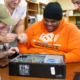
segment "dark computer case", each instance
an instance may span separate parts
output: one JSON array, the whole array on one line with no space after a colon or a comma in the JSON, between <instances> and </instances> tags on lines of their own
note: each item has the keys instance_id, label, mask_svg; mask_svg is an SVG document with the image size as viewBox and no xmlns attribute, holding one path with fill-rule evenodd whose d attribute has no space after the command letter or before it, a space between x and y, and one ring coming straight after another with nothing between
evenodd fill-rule
<instances>
[{"instance_id":1,"label":"dark computer case","mask_svg":"<svg viewBox=\"0 0 80 80\"><path fill-rule=\"evenodd\" d=\"M9 66L9 75L16 76L24 76L33 77L37 77L52 78L65 78L66 74L66 67L65 56L63 55L56 55L42 54L21 54L19 55L15 58L10 61Z\"/></svg>"}]
</instances>

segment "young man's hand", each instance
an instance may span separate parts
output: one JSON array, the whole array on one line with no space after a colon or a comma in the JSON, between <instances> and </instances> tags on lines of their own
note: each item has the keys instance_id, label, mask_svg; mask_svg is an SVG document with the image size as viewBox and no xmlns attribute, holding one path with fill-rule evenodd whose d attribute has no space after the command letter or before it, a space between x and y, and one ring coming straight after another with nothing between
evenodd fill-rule
<instances>
[{"instance_id":1,"label":"young man's hand","mask_svg":"<svg viewBox=\"0 0 80 80\"><path fill-rule=\"evenodd\" d=\"M28 40L27 34L23 33L22 33L18 35L18 40L19 38L20 43L26 43Z\"/></svg>"},{"instance_id":2,"label":"young man's hand","mask_svg":"<svg viewBox=\"0 0 80 80\"><path fill-rule=\"evenodd\" d=\"M17 34L11 33L7 33L7 35L5 35L5 42L7 43L14 42L17 37Z\"/></svg>"},{"instance_id":3,"label":"young man's hand","mask_svg":"<svg viewBox=\"0 0 80 80\"><path fill-rule=\"evenodd\" d=\"M6 55L9 56L11 56L17 52L18 54L19 52L19 51L18 47L11 47L7 52L6 50Z\"/></svg>"},{"instance_id":4,"label":"young man's hand","mask_svg":"<svg viewBox=\"0 0 80 80\"><path fill-rule=\"evenodd\" d=\"M11 33L7 33L7 34L3 36L1 34L0 37L0 41L4 43L7 43L14 42L17 37L17 34Z\"/></svg>"}]
</instances>

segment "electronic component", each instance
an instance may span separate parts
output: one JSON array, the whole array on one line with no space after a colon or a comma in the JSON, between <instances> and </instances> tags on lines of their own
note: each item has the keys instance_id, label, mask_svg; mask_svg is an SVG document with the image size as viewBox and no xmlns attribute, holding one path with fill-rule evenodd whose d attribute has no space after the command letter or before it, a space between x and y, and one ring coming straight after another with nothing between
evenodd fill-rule
<instances>
[{"instance_id":1,"label":"electronic component","mask_svg":"<svg viewBox=\"0 0 80 80\"><path fill-rule=\"evenodd\" d=\"M53 78L65 78L66 74L66 67L65 56L63 55L56 55L42 54L19 54L16 58L12 59L9 64L9 73L10 75L21 76L38 77Z\"/></svg>"},{"instance_id":2,"label":"electronic component","mask_svg":"<svg viewBox=\"0 0 80 80\"><path fill-rule=\"evenodd\" d=\"M4 68L8 66L10 64L2 64L4 65L0 65L0 68Z\"/></svg>"}]
</instances>

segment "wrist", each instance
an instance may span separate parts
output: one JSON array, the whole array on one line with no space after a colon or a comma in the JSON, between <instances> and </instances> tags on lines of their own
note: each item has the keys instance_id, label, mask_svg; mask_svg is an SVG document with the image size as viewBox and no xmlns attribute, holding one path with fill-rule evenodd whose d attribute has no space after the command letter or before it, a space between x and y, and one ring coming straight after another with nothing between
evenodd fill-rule
<instances>
[{"instance_id":1,"label":"wrist","mask_svg":"<svg viewBox=\"0 0 80 80\"><path fill-rule=\"evenodd\" d=\"M5 36L0 35L0 40L1 42L5 42L6 38Z\"/></svg>"},{"instance_id":2,"label":"wrist","mask_svg":"<svg viewBox=\"0 0 80 80\"><path fill-rule=\"evenodd\" d=\"M8 55L8 51L5 51L4 54L6 58Z\"/></svg>"}]
</instances>

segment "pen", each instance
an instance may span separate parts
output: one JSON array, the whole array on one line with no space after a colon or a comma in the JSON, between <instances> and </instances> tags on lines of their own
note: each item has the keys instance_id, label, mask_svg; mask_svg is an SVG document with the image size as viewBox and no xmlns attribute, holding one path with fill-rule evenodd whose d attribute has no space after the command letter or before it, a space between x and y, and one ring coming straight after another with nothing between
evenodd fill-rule
<instances>
[{"instance_id":1,"label":"pen","mask_svg":"<svg viewBox=\"0 0 80 80\"><path fill-rule=\"evenodd\" d=\"M4 65L0 65L0 68L4 68L8 66L10 64L2 64Z\"/></svg>"}]
</instances>

